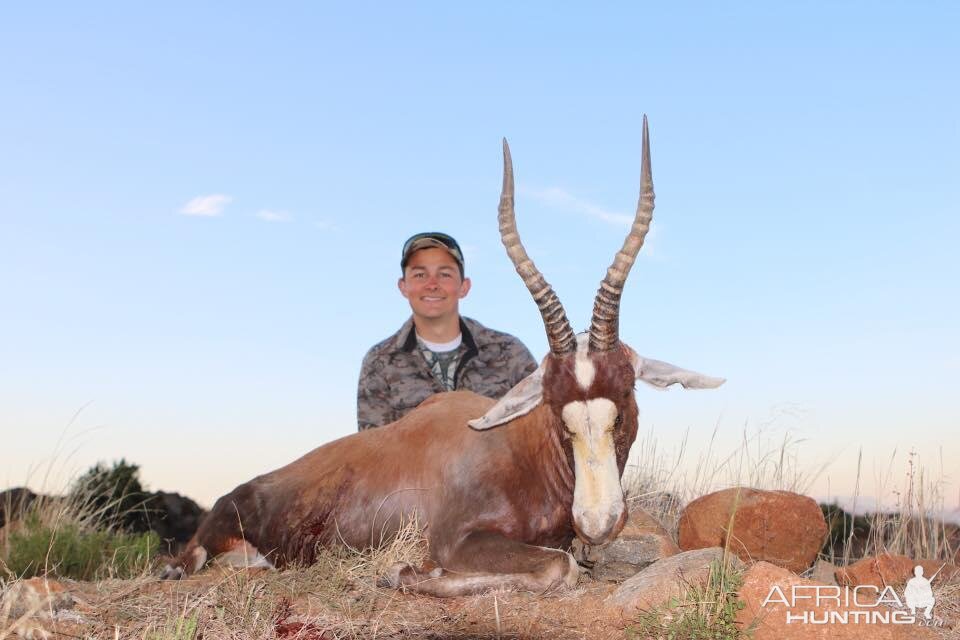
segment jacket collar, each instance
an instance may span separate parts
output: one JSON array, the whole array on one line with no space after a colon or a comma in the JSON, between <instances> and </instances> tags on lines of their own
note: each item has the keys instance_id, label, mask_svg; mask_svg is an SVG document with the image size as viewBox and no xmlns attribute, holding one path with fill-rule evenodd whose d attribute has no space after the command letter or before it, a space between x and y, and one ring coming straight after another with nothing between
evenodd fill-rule
<instances>
[{"instance_id":1,"label":"jacket collar","mask_svg":"<svg viewBox=\"0 0 960 640\"><path fill-rule=\"evenodd\" d=\"M397 337L394 343L394 351L398 351L413 352L417 347L416 333L412 315L404 324L397 334ZM476 343L473 334L468 325L480 326L476 322L468 318L461 316L459 322L463 342L468 348L469 353L477 351Z\"/></svg>"}]
</instances>

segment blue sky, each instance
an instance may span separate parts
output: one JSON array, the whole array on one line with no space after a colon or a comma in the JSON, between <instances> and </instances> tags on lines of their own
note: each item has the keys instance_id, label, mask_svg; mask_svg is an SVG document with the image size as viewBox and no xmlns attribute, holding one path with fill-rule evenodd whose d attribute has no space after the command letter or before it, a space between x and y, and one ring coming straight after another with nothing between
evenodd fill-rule
<instances>
[{"instance_id":1,"label":"blue sky","mask_svg":"<svg viewBox=\"0 0 960 640\"><path fill-rule=\"evenodd\" d=\"M948 507L960 504L960 411L955 399L960 363L958 284L960 97L955 3L862 3L616 4L593 9L571 3L348 5L53 4L5 7L0 14L0 300L0 485L40 484L51 463L57 478L104 458L137 461L150 487L184 492L207 504L237 484L355 429L355 381L365 349L397 329L409 312L396 287L400 244L411 233L434 228L454 234L464 246L474 286L461 311L524 340L538 358L547 350L539 315L500 247L495 218L501 171L500 138L510 139L518 179L518 226L531 255L557 290L575 327L587 326L596 286L623 239L638 193L641 114L649 114L657 203L652 232L628 283L622 309L622 337L641 353L729 379L717 392L638 391L643 423L667 450L688 434L688 449L704 447L714 429L733 448L745 430L801 439L800 461L812 469L829 462L811 491L850 494L861 447L866 488L888 466L898 489L909 450L944 481Z\"/></svg>"}]
</instances>

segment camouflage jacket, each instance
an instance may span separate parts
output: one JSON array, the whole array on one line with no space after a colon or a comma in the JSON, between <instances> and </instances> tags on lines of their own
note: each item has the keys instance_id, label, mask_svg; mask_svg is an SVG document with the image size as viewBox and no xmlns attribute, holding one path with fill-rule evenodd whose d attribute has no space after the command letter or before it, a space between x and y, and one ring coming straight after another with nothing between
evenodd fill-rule
<instances>
[{"instance_id":1,"label":"camouflage jacket","mask_svg":"<svg viewBox=\"0 0 960 640\"><path fill-rule=\"evenodd\" d=\"M412 316L398 332L371 348L364 358L359 379L357 409L359 430L381 426L396 421L432 394L444 391L440 383L435 379L418 347ZM490 329L469 318L461 317L462 353L455 375L455 389L466 389L491 398L499 398L517 383L536 369L537 364L528 350L518 339L508 334Z\"/></svg>"}]
</instances>

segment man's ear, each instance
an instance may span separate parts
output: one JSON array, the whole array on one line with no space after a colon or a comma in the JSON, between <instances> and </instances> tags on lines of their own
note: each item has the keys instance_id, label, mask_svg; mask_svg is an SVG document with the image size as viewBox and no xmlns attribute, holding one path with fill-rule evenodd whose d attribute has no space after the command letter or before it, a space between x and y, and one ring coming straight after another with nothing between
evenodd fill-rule
<instances>
[{"instance_id":1,"label":"man's ear","mask_svg":"<svg viewBox=\"0 0 960 640\"><path fill-rule=\"evenodd\" d=\"M462 300L469 292L471 288L471 280L468 278L463 278L460 288L459 296Z\"/></svg>"},{"instance_id":2,"label":"man's ear","mask_svg":"<svg viewBox=\"0 0 960 640\"><path fill-rule=\"evenodd\" d=\"M407 291L406 293L405 279L402 277L398 279L397 285L400 292L404 298L408 298Z\"/></svg>"}]
</instances>

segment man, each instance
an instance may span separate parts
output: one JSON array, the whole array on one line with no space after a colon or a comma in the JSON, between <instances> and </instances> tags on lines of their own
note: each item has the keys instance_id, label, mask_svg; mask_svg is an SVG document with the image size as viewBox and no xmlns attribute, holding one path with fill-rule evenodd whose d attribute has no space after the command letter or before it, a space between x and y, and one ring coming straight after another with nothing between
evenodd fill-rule
<instances>
[{"instance_id":1,"label":"man","mask_svg":"<svg viewBox=\"0 0 960 640\"><path fill-rule=\"evenodd\" d=\"M536 369L537 364L525 346L511 335L489 329L474 320L459 316L459 301L468 294L472 283L464 275L464 258L458 243L449 235L436 232L415 234L404 243L401 260L402 277L397 281L400 292L410 303L412 317L393 335L371 348L363 359L358 388L358 430L386 425L397 420L432 394L457 389L466 389L491 398L498 398Z\"/></svg>"}]
</instances>

